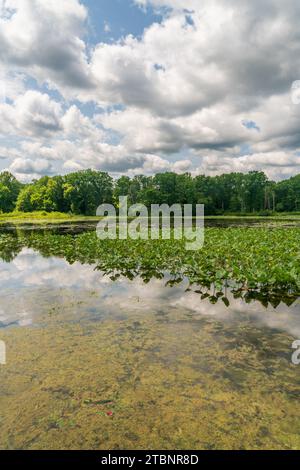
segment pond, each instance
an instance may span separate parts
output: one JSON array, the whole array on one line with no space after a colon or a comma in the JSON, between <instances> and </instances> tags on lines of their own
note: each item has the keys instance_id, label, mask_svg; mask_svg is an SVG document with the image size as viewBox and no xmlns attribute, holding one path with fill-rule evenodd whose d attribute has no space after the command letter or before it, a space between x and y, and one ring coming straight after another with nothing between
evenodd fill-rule
<instances>
[{"instance_id":1,"label":"pond","mask_svg":"<svg viewBox=\"0 0 300 470\"><path fill-rule=\"evenodd\" d=\"M158 278L153 277L145 282L138 274L132 278L107 276L93 260L82 259L80 253L70 256L55 255L49 250L31 246L22 232L23 242L1 256L6 260L0 262L0 339L6 343L7 364L0 367L0 449L300 449L300 367L292 364L292 343L300 337L300 299L287 295L272 302L244 298L228 291L225 300L199 294L185 276L176 283L168 282L172 278L168 272ZM59 244L64 245L65 227L55 228ZM47 234L40 232L39 247L47 240ZM20 238L19 229L5 236ZM79 233L75 226L70 230Z\"/></svg>"}]
</instances>

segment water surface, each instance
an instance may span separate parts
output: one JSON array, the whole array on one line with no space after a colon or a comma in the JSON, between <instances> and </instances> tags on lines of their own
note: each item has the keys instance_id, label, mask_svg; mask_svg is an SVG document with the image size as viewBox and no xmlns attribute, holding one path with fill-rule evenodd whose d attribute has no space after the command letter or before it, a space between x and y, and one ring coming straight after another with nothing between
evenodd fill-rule
<instances>
[{"instance_id":1,"label":"water surface","mask_svg":"<svg viewBox=\"0 0 300 470\"><path fill-rule=\"evenodd\" d=\"M160 449L295 449L300 448L299 368L291 363L292 342L300 337L300 306L297 300L289 307L282 301L276 308L254 301L249 303L228 293L229 308L221 301L213 305L191 289L186 279L174 287L166 286L168 278L151 280L147 285L139 277L131 281L122 277L114 282L90 265L77 262L71 265L63 258L44 257L32 249L23 248L10 262L0 262L0 339L5 341L7 348L7 366L0 366L0 449Z\"/></svg>"}]
</instances>

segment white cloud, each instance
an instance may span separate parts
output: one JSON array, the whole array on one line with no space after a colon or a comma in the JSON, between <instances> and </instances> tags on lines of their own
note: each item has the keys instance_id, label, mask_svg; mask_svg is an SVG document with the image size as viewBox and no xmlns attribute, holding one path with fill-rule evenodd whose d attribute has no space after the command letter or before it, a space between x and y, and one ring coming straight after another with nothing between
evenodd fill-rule
<instances>
[{"instance_id":1,"label":"white cloud","mask_svg":"<svg viewBox=\"0 0 300 470\"><path fill-rule=\"evenodd\" d=\"M206 174L214 176L221 173L238 172L245 172L259 170L264 171L269 178L276 181L284 178L288 178L299 172L300 166L300 156L293 152L279 151L274 151L259 153L252 153L243 155L241 156L235 149L231 152L226 152L206 151L199 159L201 164L192 172L195 174Z\"/></svg>"},{"instance_id":2,"label":"white cloud","mask_svg":"<svg viewBox=\"0 0 300 470\"><path fill-rule=\"evenodd\" d=\"M19 132L23 135L46 137L60 130L61 126L60 121L60 116L62 112L60 104L50 99L47 94L42 94L36 91L31 90L22 95L18 96L12 105L7 104L5 103L0 106L0 119L2 132L6 128L8 133L15 133Z\"/></svg>"},{"instance_id":3,"label":"white cloud","mask_svg":"<svg viewBox=\"0 0 300 470\"><path fill-rule=\"evenodd\" d=\"M52 169L51 164L47 161L38 159L33 161L29 159L18 158L14 160L14 161L10 167L10 171L14 172L21 175L34 174L41 175L46 174L50 174Z\"/></svg>"},{"instance_id":4,"label":"white cloud","mask_svg":"<svg viewBox=\"0 0 300 470\"><path fill-rule=\"evenodd\" d=\"M192 164L191 160L182 160L175 162L173 166L173 171L175 171L177 173L184 173L190 171Z\"/></svg>"},{"instance_id":5,"label":"white cloud","mask_svg":"<svg viewBox=\"0 0 300 470\"><path fill-rule=\"evenodd\" d=\"M9 67L22 69L42 82L47 82L54 85L64 87L79 88L92 86L88 75L85 44L81 37L84 30L84 23L87 17L87 9L77 0L66 0L58 2L54 0L1 0L0 5L0 47L0 60Z\"/></svg>"},{"instance_id":6,"label":"white cloud","mask_svg":"<svg viewBox=\"0 0 300 470\"><path fill-rule=\"evenodd\" d=\"M169 169L176 171L190 170L215 174L223 171L261 169L278 178L298 172L300 145L299 125L300 107L292 104L290 94L291 83L297 79L300 68L300 33L298 25L300 3L295 0L236 1L228 0L135 0L136 4L144 8L150 5L156 8L168 7L161 24L155 22L139 37L128 36L112 43L100 43L89 50L85 27L88 13L83 0L46 1L38 0L0 0L0 74L11 82L6 102L0 103L0 135L16 139L15 150L5 144L2 148L2 156L33 161L56 162L53 168L68 171L89 166L117 173L154 172ZM30 77L58 92L55 99L44 92L33 91L27 82ZM87 116L78 108L91 100L105 112ZM187 151L180 162L171 163L170 154ZM99 18L100 22L109 33L109 19ZM246 128L245 123L252 123L257 129ZM23 169L18 159L16 166Z\"/></svg>"}]
</instances>

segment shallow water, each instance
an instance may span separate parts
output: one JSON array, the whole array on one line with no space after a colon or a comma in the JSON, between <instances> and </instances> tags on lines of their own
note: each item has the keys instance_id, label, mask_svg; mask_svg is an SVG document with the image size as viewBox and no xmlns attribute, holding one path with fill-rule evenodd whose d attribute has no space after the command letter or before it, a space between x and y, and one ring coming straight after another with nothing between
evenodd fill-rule
<instances>
[{"instance_id":1,"label":"shallow water","mask_svg":"<svg viewBox=\"0 0 300 470\"><path fill-rule=\"evenodd\" d=\"M288 307L282 302L276 309L269 305L266 309L258 302L246 303L229 295L230 306L226 307L222 301L213 305L193 291L187 291L187 280L176 286L166 287L166 280L153 280L145 285L139 277L133 281L121 278L114 283L91 265L76 263L71 265L61 258L47 258L25 247L10 263L0 262L0 340L5 341L7 350L7 364L0 367L0 448L5 449L221 449L300 449L300 392L299 367L291 363L293 341L300 338L300 305L298 300Z\"/></svg>"},{"instance_id":2,"label":"shallow water","mask_svg":"<svg viewBox=\"0 0 300 470\"><path fill-rule=\"evenodd\" d=\"M73 235L95 230L98 222L92 220L76 222L68 221L61 223L52 223L48 221L42 223L33 223L27 222L15 224L11 222L0 223L0 233L11 233L15 234L21 230L23 232L31 232L33 231L37 233L50 232L54 234L73 234ZM236 227L286 227L300 227L300 217L288 217L282 218L278 217L278 219L267 217L248 218L246 217L234 217L230 218L205 218L205 227L217 227L221 228Z\"/></svg>"}]
</instances>

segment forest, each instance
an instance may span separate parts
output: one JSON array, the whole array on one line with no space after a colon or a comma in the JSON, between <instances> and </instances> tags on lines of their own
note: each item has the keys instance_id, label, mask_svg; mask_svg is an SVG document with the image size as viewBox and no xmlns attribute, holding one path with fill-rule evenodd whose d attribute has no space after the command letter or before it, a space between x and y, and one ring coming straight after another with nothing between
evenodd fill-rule
<instances>
[{"instance_id":1,"label":"forest","mask_svg":"<svg viewBox=\"0 0 300 470\"><path fill-rule=\"evenodd\" d=\"M0 213L7 213L15 211L26 212L40 211L69 213L79 215L95 215L97 207L103 203L117 203L119 196L128 196L130 204L141 203L149 207L153 204L205 204L206 215L248 214L269 215L276 213L300 211L300 174L279 182L270 181L263 172L253 171L246 174L242 173L232 173L215 176L198 175L193 177L190 173L180 174L169 172L149 176L139 175L132 178L125 176L115 179L107 173L94 170L84 170L61 176L44 176L27 184L20 183L11 173L5 171L0 174Z\"/></svg>"}]
</instances>

